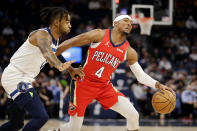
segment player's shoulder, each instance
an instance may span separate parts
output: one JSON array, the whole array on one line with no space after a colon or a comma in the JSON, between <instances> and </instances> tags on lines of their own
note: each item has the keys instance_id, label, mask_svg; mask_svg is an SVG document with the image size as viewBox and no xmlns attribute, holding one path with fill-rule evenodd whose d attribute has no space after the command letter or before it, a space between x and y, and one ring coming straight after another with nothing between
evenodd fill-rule
<instances>
[{"instance_id":1,"label":"player's shoulder","mask_svg":"<svg viewBox=\"0 0 197 131\"><path fill-rule=\"evenodd\" d=\"M47 31L43 29L43 30L40 29L36 31L35 34L35 35L40 36L49 36L51 35L47 32L49 31Z\"/></svg>"},{"instance_id":2,"label":"player's shoulder","mask_svg":"<svg viewBox=\"0 0 197 131\"><path fill-rule=\"evenodd\" d=\"M99 34L97 33L101 34L105 33L105 30L103 29L96 29L89 31L92 33L96 33Z\"/></svg>"},{"instance_id":3,"label":"player's shoulder","mask_svg":"<svg viewBox=\"0 0 197 131\"><path fill-rule=\"evenodd\" d=\"M52 39L50 35L47 31L43 30L35 30L37 31L33 31L29 36L29 40L30 42L31 43L36 46L38 45L37 42L38 39L47 39L51 41Z\"/></svg>"},{"instance_id":4,"label":"player's shoulder","mask_svg":"<svg viewBox=\"0 0 197 131\"><path fill-rule=\"evenodd\" d=\"M37 38L44 38L51 39L51 37L47 30L41 29L35 31L30 34L30 38L34 38L32 39Z\"/></svg>"},{"instance_id":5,"label":"player's shoulder","mask_svg":"<svg viewBox=\"0 0 197 131\"><path fill-rule=\"evenodd\" d=\"M93 37L91 38L94 38L94 42L98 42L102 40L103 39L105 34L105 30L101 29L96 29L92 30L87 34Z\"/></svg>"}]
</instances>

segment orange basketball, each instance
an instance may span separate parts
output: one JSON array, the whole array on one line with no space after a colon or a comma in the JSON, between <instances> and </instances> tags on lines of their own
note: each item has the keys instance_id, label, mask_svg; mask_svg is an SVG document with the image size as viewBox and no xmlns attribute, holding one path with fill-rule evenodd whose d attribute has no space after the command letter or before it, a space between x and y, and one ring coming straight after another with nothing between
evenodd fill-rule
<instances>
[{"instance_id":1,"label":"orange basketball","mask_svg":"<svg viewBox=\"0 0 197 131\"><path fill-rule=\"evenodd\" d=\"M176 103L176 96L174 96L171 92L167 90L162 90L164 91L158 91L153 95L152 100L152 105L155 111L162 114L166 114L170 113L174 110Z\"/></svg>"}]
</instances>

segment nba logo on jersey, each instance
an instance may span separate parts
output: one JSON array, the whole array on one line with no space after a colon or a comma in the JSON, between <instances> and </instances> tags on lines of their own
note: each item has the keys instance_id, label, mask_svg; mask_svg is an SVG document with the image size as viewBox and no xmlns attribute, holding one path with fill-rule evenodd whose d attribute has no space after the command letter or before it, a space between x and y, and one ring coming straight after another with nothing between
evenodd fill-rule
<instances>
[{"instance_id":1,"label":"nba logo on jersey","mask_svg":"<svg viewBox=\"0 0 197 131\"><path fill-rule=\"evenodd\" d=\"M109 40L107 43L104 44L109 47Z\"/></svg>"}]
</instances>

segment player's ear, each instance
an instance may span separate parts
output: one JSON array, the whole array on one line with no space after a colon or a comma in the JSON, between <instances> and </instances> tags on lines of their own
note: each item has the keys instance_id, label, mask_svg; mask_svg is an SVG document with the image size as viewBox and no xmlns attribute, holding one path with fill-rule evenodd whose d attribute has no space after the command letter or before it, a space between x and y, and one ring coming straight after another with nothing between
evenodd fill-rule
<instances>
[{"instance_id":1,"label":"player's ear","mask_svg":"<svg viewBox=\"0 0 197 131\"><path fill-rule=\"evenodd\" d=\"M118 25L118 22L116 20L114 23L114 27Z\"/></svg>"},{"instance_id":2,"label":"player's ear","mask_svg":"<svg viewBox=\"0 0 197 131\"><path fill-rule=\"evenodd\" d=\"M60 22L59 19L55 19L53 22L53 24L57 26L57 24L58 26Z\"/></svg>"}]
</instances>

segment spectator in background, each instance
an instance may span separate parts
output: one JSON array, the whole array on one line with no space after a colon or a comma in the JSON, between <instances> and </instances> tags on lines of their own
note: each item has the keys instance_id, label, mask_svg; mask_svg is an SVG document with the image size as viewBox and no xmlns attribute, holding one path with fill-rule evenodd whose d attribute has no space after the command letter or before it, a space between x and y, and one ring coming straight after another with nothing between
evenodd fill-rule
<instances>
[{"instance_id":1,"label":"spectator in background","mask_svg":"<svg viewBox=\"0 0 197 131\"><path fill-rule=\"evenodd\" d=\"M57 76L55 76L55 71L52 69L51 68L48 72L48 81L53 80L51 79L58 80Z\"/></svg>"},{"instance_id":2,"label":"spectator in background","mask_svg":"<svg viewBox=\"0 0 197 131\"><path fill-rule=\"evenodd\" d=\"M197 62L197 49L195 48L193 48L191 54L189 56L193 61Z\"/></svg>"},{"instance_id":3,"label":"spectator in background","mask_svg":"<svg viewBox=\"0 0 197 131\"><path fill-rule=\"evenodd\" d=\"M142 50L142 58L138 60L140 60L140 64L141 64L143 68L147 66L148 66L149 62L150 64L150 59L151 57L147 50L144 48Z\"/></svg>"},{"instance_id":4,"label":"spectator in background","mask_svg":"<svg viewBox=\"0 0 197 131\"><path fill-rule=\"evenodd\" d=\"M7 95L1 85L0 86L0 119L5 119L6 118L6 114L7 106L6 108Z\"/></svg>"},{"instance_id":5,"label":"spectator in background","mask_svg":"<svg viewBox=\"0 0 197 131\"><path fill-rule=\"evenodd\" d=\"M168 60L172 63L175 59L175 55L172 50L172 48L168 48L166 54L165 55Z\"/></svg>"},{"instance_id":6,"label":"spectator in background","mask_svg":"<svg viewBox=\"0 0 197 131\"><path fill-rule=\"evenodd\" d=\"M172 69L172 63L171 65L170 60L169 62L165 56L164 55L159 63L159 69L170 70Z\"/></svg>"},{"instance_id":7,"label":"spectator in background","mask_svg":"<svg viewBox=\"0 0 197 131\"><path fill-rule=\"evenodd\" d=\"M171 36L170 41L171 42L173 46L178 46L180 42L180 39L177 34L172 34L172 38Z\"/></svg>"},{"instance_id":8,"label":"spectator in background","mask_svg":"<svg viewBox=\"0 0 197 131\"><path fill-rule=\"evenodd\" d=\"M88 23L86 27L86 31L90 31L94 29L95 27L93 23L91 22L93 21L88 21Z\"/></svg>"},{"instance_id":9,"label":"spectator in background","mask_svg":"<svg viewBox=\"0 0 197 131\"><path fill-rule=\"evenodd\" d=\"M54 109L52 104L54 103L52 102L53 98L54 98L52 93L49 89L48 91L49 82L47 81L43 81L41 85L41 88L38 89L39 95L42 102L43 102L47 112L48 113L50 117L54 117L53 116Z\"/></svg>"},{"instance_id":10,"label":"spectator in background","mask_svg":"<svg viewBox=\"0 0 197 131\"><path fill-rule=\"evenodd\" d=\"M182 62L180 63L179 63L177 68L176 69L177 72L187 73L187 71L184 63Z\"/></svg>"},{"instance_id":11,"label":"spectator in background","mask_svg":"<svg viewBox=\"0 0 197 131\"><path fill-rule=\"evenodd\" d=\"M68 77L70 75L66 72L67 73L63 73L61 74L59 79L62 89L61 89L63 93L63 98L60 99L63 99L64 103L62 109L63 107L63 111L64 115L63 118L65 121L69 121L69 117L70 118L68 114L69 102L70 98L69 94L70 90L69 84L68 80L69 81Z\"/></svg>"},{"instance_id":12,"label":"spectator in background","mask_svg":"<svg viewBox=\"0 0 197 131\"><path fill-rule=\"evenodd\" d=\"M193 16L189 16L185 23L186 28L189 29L197 29L197 23L196 22L193 18Z\"/></svg>"},{"instance_id":13,"label":"spectator in background","mask_svg":"<svg viewBox=\"0 0 197 131\"><path fill-rule=\"evenodd\" d=\"M107 14L102 20L102 22L101 22L104 27L102 28L107 28L111 26L111 22L110 19L111 19Z\"/></svg>"},{"instance_id":14,"label":"spectator in background","mask_svg":"<svg viewBox=\"0 0 197 131\"><path fill-rule=\"evenodd\" d=\"M167 84L169 87L173 89L176 93L176 104L175 108L172 113L171 116L172 114L172 118L176 119L181 117L182 110L181 105L181 95L180 88L179 90L175 84L173 84L174 82Z\"/></svg>"},{"instance_id":15,"label":"spectator in background","mask_svg":"<svg viewBox=\"0 0 197 131\"><path fill-rule=\"evenodd\" d=\"M6 39L3 35L0 34L0 45L1 47L6 46L7 46L7 42L8 43ZM2 52L3 50L0 49Z\"/></svg>"},{"instance_id":16,"label":"spectator in background","mask_svg":"<svg viewBox=\"0 0 197 131\"><path fill-rule=\"evenodd\" d=\"M76 33L79 34L86 32L85 25L82 23L81 22L76 30Z\"/></svg>"},{"instance_id":17,"label":"spectator in background","mask_svg":"<svg viewBox=\"0 0 197 131\"><path fill-rule=\"evenodd\" d=\"M145 70L148 74L150 74L151 77L155 78L160 81L162 81L162 73L160 69L159 71L158 64L156 62L154 63L151 62L151 64L149 64Z\"/></svg>"},{"instance_id":18,"label":"spectator in background","mask_svg":"<svg viewBox=\"0 0 197 131\"><path fill-rule=\"evenodd\" d=\"M48 88L48 90L52 92L53 96L53 105L54 109L53 112L54 116L56 116L57 117L59 113L59 109L60 99L60 93L61 89L63 89L59 81L56 82L56 80L52 79L48 82L50 82L50 84Z\"/></svg>"},{"instance_id":19,"label":"spectator in background","mask_svg":"<svg viewBox=\"0 0 197 131\"><path fill-rule=\"evenodd\" d=\"M192 83L185 88L187 89L183 91L181 95L181 99L183 104L182 103L183 115L184 119L186 119L193 120L194 106L194 105L196 102L197 95L195 91L192 90L194 90L194 86L197 84L193 82L194 83Z\"/></svg>"},{"instance_id":20,"label":"spectator in background","mask_svg":"<svg viewBox=\"0 0 197 131\"><path fill-rule=\"evenodd\" d=\"M147 114L146 106L144 105L146 105L146 101L147 95L146 97L147 93L146 90L146 86L145 86L141 84L137 84L135 83L131 85L131 89L133 93L135 98L136 98L139 108L139 113L143 115L143 117L146 113Z\"/></svg>"},{"instance_id":21,"label":"spectator in background","mask_svg":"<svg viewBox=\"0 0 197 131\"><path fill-rule=\"evenodd\" d=\"M185 44L188 44L182 39L181 39L179 44L181 44L177 47L180 49L184 56L186 56L189 52L190 51L188 47L189 46Z\"/></svg>"},{"instance_id":22,"label":"spectator in background","mask_svg":"<svg viewBox=\"0 0 197 131\"><path fill-rule=\"evenodd\" d=\"M12 28L8 25L9 26L7 26L3 29L2 34L6 36L10 36L14 34L14 32Z\"/></svg>"},{"instance_id":23,"label":"spectator in background","mask_svg":"<svg viewBox=\"0 0 197 131\"><path fill-rule=\"evenodd\" d=\"M91 0L88 5L88 8L91 10L95 10L100 9L100 5L101 6L99 1L97 0Z\"/></svg>"},{"instance_id":24,"label":"spectator in background","mask_svg":"<svg viewBox=\"0 0 197 131\"><path fill-rule=\"evenodd\" d=\"M186 58L185 57L181 49L179 47L177 51L176 50L175 58L175 62L178 63L181 61L182 61Z\"/></svg>"},{"instance_id":25,"label":"spectator in background","mask_svg":"<svg viewBox=\"0 0 197 131\"><path fill-rule=\"evenodd\" d=\"M175 88L181 91L183 91L183 90L185 86L185 84L183 80L178 80L176 86L178 88Z\"/></svg>"},{"instance_id":26,"label":"spectator in background","mask_svg":"<svg viewBox=\"0 0 197 131\"><path fill-rule=\"evenodd\" d=\"M189 57L189 58L186 65L185 66L186 69L189 74L191 74L191 70L194 68L197 68L197 66L195 62L193 61L191 57ZM197 57L197 55L195 56ZM196 58L196 59L197 59L197 58Z\"/></svg>"},{"instance_id":27,"label":"spectator in background","mask_svg":"<svg viewBox=\"0 0 197 131\"><path fill-rule=\"evenodd\" d=\"M0 119L5 119L6 117L6 112L7 108L6 107L7 95L2 86L1 81L0 82ZM2 72L0 72L0 80L1 78Z\"/></svg>"},{"instance_id":28,"label":"spectator in background","mask_svg":"<svg viewBox=\"0 0 197 131\"><path fill-rule=\"evenodd\" d=\"M59 103L60 99L60 86L59 88L60 85L58 81L58 86L55 80L53 79L51 79L50 82L50 84L48 88L52 93L53 94L55 103Z\"/></svg>"},{"instance_id":29,"label":"spectator in background","mask_svg":"<svg viewBox=\"0 0 197 131\"><path fill-rule=\"evenodd\" d=\"M151 57L154 57L158 62L161 57L161 51L160 53L158 48L154 48L154 49L151 55L153 56Z\"/></svg>"}]
</instances>

